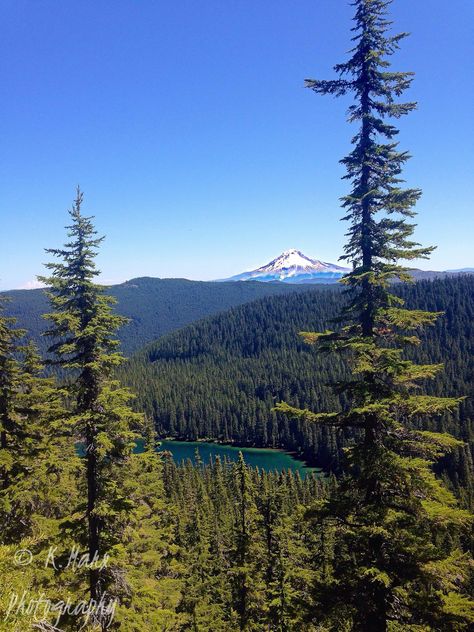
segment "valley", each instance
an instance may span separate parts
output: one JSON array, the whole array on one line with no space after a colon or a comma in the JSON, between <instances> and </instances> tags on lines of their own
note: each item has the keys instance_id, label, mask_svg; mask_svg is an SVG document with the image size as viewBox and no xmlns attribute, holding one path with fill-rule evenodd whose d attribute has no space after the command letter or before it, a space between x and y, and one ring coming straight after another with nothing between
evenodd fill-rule
<instances>
[{"instance_id":1,"label":"valley","mask_svg":"<svg viewBox=\"0 0 474 632\"><path fill-rule=\"evenodd\" d=\"M278 401L287 401L315 411L340 409L345 400L334 395L331 385L347 376L347 368L336 358L317 353L302 340L297 332L307 330L325 330L342 306L344 299L340 288L323 286L316 290L290 295L267 297L202 320L162 337L135 354L119 371L119 378L136 393L136 409L145 411L154 422L159 436L190 440L209 437L225 442L234 441L243 446L283 448L297 453L312 465L335 471L339 471L343 448L350 444L351 434L335 433L305 421L290 420L272 410ZM470 320L474 311L474 277L457 277L397 286L397 291L411 307L445 311L444 317L423 335L423 346L408 353L419 362L444 362L446 369L432 384L426 384L429 393L438 394L448 393L474 395L472 375L473 342L470 333ZM444 459L442 466L456 484L470 487L471 483L466 473L474 453L473 400L468 397L457 412L433 420L431 428L447 430L469 442L470 449Z\"/></svg>"},{"instance_id":2,"label":"valley","mask_svg":"<svg viewBox=\"0 0 474 632\"><path fill-rule=\"evenodd\" d=\"M474 624L474 274L471 239L472 83L466 80L466 60L472 59L472 2L353 0L347 3L142 2L45 2L6 2L4 21L2 221L0 328L0 632L473 632Z\"/></svg>"}]
</instances>

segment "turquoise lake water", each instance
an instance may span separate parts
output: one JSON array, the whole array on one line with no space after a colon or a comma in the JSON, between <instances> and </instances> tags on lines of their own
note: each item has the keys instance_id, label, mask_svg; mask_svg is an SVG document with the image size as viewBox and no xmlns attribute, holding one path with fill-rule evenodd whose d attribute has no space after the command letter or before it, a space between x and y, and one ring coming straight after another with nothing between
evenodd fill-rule
<instances>
[{"instance_id":1,"label":"turquoise lake water","mask_svg":"<svg viewBox=\"0 0 474 632\"><path fill-rule=\"evenodd\" d=\"M291 454L278 450L273 449L238 447L213 443L199 442L190 442L170 440L163 440L158 451L167 451L171 453L175 462L180 464L190 459L195 465L195 453L198 448L200 458L204 463L208 463L218 455L221 459L226 458L231 461L237 461L239 452L242 452L245 461L248 465L268 471L275 471L291 470L298 473L303 477L309 474L322 474L319 469L306 466L304 462L294 458Z\"/></svg>"}]
</instances>

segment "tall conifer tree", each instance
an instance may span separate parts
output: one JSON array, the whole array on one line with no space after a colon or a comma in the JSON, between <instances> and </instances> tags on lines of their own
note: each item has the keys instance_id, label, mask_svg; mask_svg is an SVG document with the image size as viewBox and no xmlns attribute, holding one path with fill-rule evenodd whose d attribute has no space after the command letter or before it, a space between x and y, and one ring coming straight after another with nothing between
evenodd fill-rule
<instances>
[{"instance_id":1,"label":"tall conifer tree","mask_svg":"<svg viewBox=\"0 0 474 632\"><path fill-rule=\"evenodd\" d=\"M49 350L57 356L55 362L67 370L71 378L71 393L74 403L72 421L75 425L75 437L85 444L84 469L86 487L85 518L82 531L90 561L98 557L102 562L105 555L110 555L110 564L91 564L89 571L90 598L99 601L112 597L123 583L122 570L114 566L115 552L120 558L120 544L133 502L126 494L125 483L137 429L140 425L143 416L133 412L127 404L132 395L111 378L113 369L122 362L122 356L117 350L118 342L114 336L117 329L125 323L125 319L112 311L113 299L105 295L102 287L94 281L99 272L94 261L102 238L97 237L91 218L82 214L83 195L79 188L70 214L72 222L68 229L69 240L62 249L47 249L59 262L46 264L52 275L42 279L50 288L48 292L54 311L47 316L55 324L47 334L56 340Z\"/></svg>"},{"instance_id":2,"label":"tall conifer tree","mask_svg":"<svg viewBox=\"0 0 474 632\"><path fill-rule=\"evenodd\" d=\"M347 352L353 376L336 387L351 402L343 412L317 414L281 403L277 408L286 414L354 432L355 444L347 453L347 473L338 489L315 511L316 520L334 529L334 568L316 588L320 619L332 630L348 629L361 632L384 632L388 630L466 630L474 620L473 604L465 592L471 562L460 546L463 529L471 522L471 515L457 507L454 497L433 474L431 464L442 454L461 445L449 435L417 430L416 421L423 415L440 415L455 408L461 399L432 397L418 393L420 383L442 371L442 365L418 365L404 358L404 349L420 343L418 330L434 323L440 314L403 308L403 302L390 291L393 280L410 281L409 271L397 262L428 256L431 250L412 241L414 206L421 194L420 190L402 187L401 171L409 156L395 141L399 130L387 120L400 118L417 107L413 102L397 103L397 99L410 85L413 73L391 71L388 59L398 48L406 33L390 35L387 10L392 0L354 0L353 47L349 61L334 67L339 78L330 81L308 80L306 85L318 94L353 95L354 100L349 109L349 121L358 125L350 154L342 160L353 189L341 200L349 226L344 258L354 266L343 282L348 286L349 303L341 318L345 324L338 332L301 333L308 343Z\"/></svg>"},{"instance_id":3,"label":"tall conifer tree","mask_svg":"<svg viewBox=\"0 0 474 632\"><path fill-rule=\"evenodd\" d=\"M233 608L236 614L234 627L242 631L259 630L262 625L263 613L265 609L264 598L263 566L264 550L262 538L259 534L261 520L255 502L255 488L250 472L245 463L242 453L240 451L238 461L233 467L234 483L236 497L235 502L235 522L233 538L234 546L232 553L232 565L230 572L233 596Z\"/></svg>"}]
</instances>

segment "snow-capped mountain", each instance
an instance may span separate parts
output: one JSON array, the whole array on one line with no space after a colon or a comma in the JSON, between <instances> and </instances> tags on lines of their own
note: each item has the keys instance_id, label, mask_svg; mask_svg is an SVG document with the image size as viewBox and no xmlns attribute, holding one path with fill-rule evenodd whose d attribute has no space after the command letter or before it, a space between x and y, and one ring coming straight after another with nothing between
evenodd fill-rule
<instances>
[{"instance_id":1,"label":"snow-capped mountain","mask_svg":"<svg viewBox=\"0 0 474 632\"><path fill-rule=\"evenodd\" d=\"M231 281L240 281L251 280L267 282L276 281L288 283L308 283L335 282L350 270L349 269L333 264L313 259L305 255L300 251L295 249L291 249L284 252L279 256L267 264L255 270L242 273L224 280Z\"/></svg>"}]
</instances>

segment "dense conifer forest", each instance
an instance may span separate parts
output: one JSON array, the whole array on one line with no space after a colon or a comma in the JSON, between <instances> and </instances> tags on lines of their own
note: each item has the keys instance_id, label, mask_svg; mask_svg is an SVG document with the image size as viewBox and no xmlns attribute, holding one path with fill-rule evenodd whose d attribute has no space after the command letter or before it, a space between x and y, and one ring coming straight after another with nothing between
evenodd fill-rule
<instances>
[{"instance_id":1,"label":"dense conifer forest","mask_svg":"<svg viewBox=\"0 0 474 632\"><path fill-rule=\"evenodd\" d=\"M341 409L341 400L332 391L331 384L347 375L347 369L339 358L318 354L297 335L299 331L311 329L325 330L346 302L340 289L326 288L303 294L266 298L202 321L165 336L131 358L123 368L121 377L137 395L136 407L154 419L159 435L189 439L208 438L251 445L281 447L297 451L312 463L337 470L340 466L341 451L349 439L342 433L330 432L304 420L292 421L272 410L276 402L286 401L311 410ZM445 370L425 386L428 393L441 395L452 394L469 396L456 411L446 413L428 424L431 428L449 432L469 443L470 451L464 447L444 462L454 482L470 487L474 436L472 427L473 359L472 319L474 314L474 278L467 276L398 286L395 291L412 308L445 312L436 324L423 333L423 344L408 354L415 360L421 362L445 362Z\"/></svg>"},{"instance_id":2,"label":"dense conifer forest","mask_svg":"<svg viewBox=\"0 0 474 632\"><path fill-rule=\"evenodd\" d=\"M338 288L295 291L287 286L223 285L204 294L179 321L179 325L267 293L275 294L203 319L157 339L126 362L117 334L128 322L104 287L98 284L96 258L103 243L79 187L70 210L64 245L47 248L46 304L37 292L22 315L32 331L21 328L5 296L0 297L0 632L91 632L468 632L474 628L473 494L473 348L474 276L411 283L410 262L430 255L432 248L413 242L415 206L422 191L403 187L402 170L410 155L398 148L396 127L390 122L414 110L416 103L398 101L412 81L412 73L391 71L389 60L407 34L392 35L387 12L392 0L354 0L353 47L331 80L307 80L307 87L319 95L352 96L348 120L357 126L350 153L343 159L349 191L342 202L348 229L343 258L353 266ZM156 451L160 435L206 438L290 449L327 469L325 477L263 471L247 466L241 452L237 462L216 460L176 465L169 454ZM129 351L176 326L175 318L163 315L188 282L144 282L141 292L173 288L161 307L162 323L155 323L156 296L143 303L143 333L138 318L125 346ZM48 324L40 352L34 341L40 330L38 305ZM137 298L136 288L127 287L121 308Z\"/></svg>"},{"instance_id":3,"label":"dense conifer forest","mask_svg":"<svg viewBox=\"0 0 474 632\"><path fill-rule=\"evenodd\" d=\"M126 318L127 322L117 333L124 355L131 355L146 344L169 332L177 329L204 317L262 297L306 291L310 287L279 283L261 283L253 281L241 282L212 282L192 281L185 279L163 279L142 277L134 279L121 284L110 286L106 291L116 300L115 311ZM43 289L34 290L16 290L0 294L8 297L9 301L5 306L5 313L17 320L18 326L27 330L30 336L43 352L47 351L47 343L42 335L47 328L47 324L42 315L48 311L48 301Z\"/></svg>"},{"instance_id":4,"label":"dense conifer forest","mask_svg":"<svg viewBox=\"0 0 474 632\"><path fill-rule=\"evenodd\" d=\"M323 291L329 286L323 284L295 285L277 282L265 283L254 281L228 282L206 282L183 279L163 279L148 277L142 277L108 287L106 292L116 299L115 312L127 318L127 322L117 333L123 354L130 356L162 336L208 316L223 312L231 308L268 296L286 295L319 289ZM8 298L5 307L5 314L16 319L17 326L28 331L28 335L45 355L47 351L47 342L42 335L47 328L47 324L42 315L48 311L48 301L43 289L15 290L0 293L0 297ZM456 278L457 274L435 273L415 271L414 278L422 280L430 280L449 277ZM334 283L329 285L333 288L338 285Z\"/></svg>"}]
</instances>

